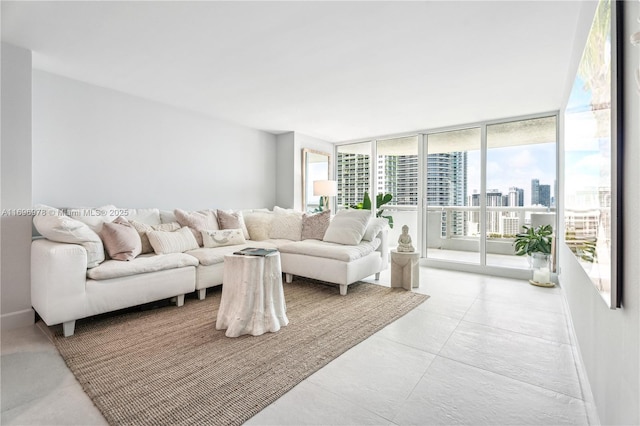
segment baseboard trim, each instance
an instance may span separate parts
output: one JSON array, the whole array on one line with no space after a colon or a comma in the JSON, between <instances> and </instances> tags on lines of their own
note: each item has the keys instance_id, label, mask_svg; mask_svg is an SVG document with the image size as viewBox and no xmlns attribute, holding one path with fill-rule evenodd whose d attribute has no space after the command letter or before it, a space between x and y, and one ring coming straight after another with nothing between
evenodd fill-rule
<instances>
[{"instance_id":1,"label":"baseboard trim","mask_svg":"<svg viewBox=\"0 0 640 426\"><path fill-rule=\"evenodd\" d=\"M35 323L35 311L32 309L23 310L14 312L0 315L0 329L4 330L8 330L32 325Z\"/></svg>"}]
</instances>

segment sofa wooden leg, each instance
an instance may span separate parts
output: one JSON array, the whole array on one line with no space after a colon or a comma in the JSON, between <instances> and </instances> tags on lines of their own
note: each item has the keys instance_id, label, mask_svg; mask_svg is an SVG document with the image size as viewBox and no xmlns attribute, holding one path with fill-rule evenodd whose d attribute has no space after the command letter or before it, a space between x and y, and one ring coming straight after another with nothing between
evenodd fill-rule
<instances>
[{"instance_id":1,"label":"sofa wooden leg","mask_svg":"<svg viewBox=\"0 0 640 426\"><path fill-rule=\"evenodd\" d=\"M176 306L181 307L179 306L183 306L184 302L185 295L184 294L182 295L178 295L175 299Z\"/></svg>"},{"instance_id":2,"label":"sofa wooden leg","mask_svg":"<svg viewBox=\"0 0 640 426\"><path fill-rule=\"evenodd\" d=\"M199 289L198 292L198 299L200 300L204 300L206 296L206 288L202 289Z\"/></svg>"},{"instance_id":3,"label":"sofa wooden leg","mask_svg":"<svg viewBox=\"0 0 640 426\"><path fill-rule=\"evenodd\" d=\"M288 273L285 273L285 279L286 283L292 283L293 277L293 275Z\"/></svg>"},{"instance_id":4,"label":"sofa wooden leg","mask_svg":"<svg viewBox=\"0 0 640 426\"><path fill-rule=\"evenodd\" d=\"M380 272L376 272L378 273L375 273L375 280L378 281L379 281L380 277Z\"/></svg>"},{"instance_id":5,"label":"sofa wooden leg","mask_svg":"<svg viewBox=\"0 0 640 426\"><path fill-rule=\"evenodd\" d=\"M340 284L340 295L342 295L343 296L347 294L347 289L348 285L346 284Z\"/></svg>"},{"instance_id":6,"label":"sofa wooden leg","mask_svg":"<svg viewBox=\"0 0 640 426\"><path fill-rule=\"evenodd\" d=\"M63 325L63 332L65 337L68 337L73 335L74 334L75 326L75 320L71 320L73 321L64 322Z\"/></svg>"}]
</instances>

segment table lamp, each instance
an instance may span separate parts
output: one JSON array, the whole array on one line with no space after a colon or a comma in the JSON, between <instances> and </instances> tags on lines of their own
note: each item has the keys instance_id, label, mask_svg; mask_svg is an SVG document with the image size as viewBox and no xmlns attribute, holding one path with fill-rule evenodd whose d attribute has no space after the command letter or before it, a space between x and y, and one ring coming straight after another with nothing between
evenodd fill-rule
<instances>
[{"instance_id":1,"label":"table lamp","mask_svg":"<svg viewBox=\"0 0 640 426\"><path fill-rule=\"evenodd\" d=\"M337 181L333 180L317 180L313 182L313 190L314 196L318 196L322 197L322 201L320 207L322 211L329 208L329 197L336 196L337 194Z\"/></svg>"}]
</instances>

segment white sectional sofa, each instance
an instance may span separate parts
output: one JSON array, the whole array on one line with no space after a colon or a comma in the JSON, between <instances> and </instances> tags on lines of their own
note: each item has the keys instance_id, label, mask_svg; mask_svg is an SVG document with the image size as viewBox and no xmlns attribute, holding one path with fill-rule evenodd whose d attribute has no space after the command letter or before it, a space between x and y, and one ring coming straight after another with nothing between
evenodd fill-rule
<instances>
[{"instance_id":1,"label":"white sectional sofa","mask_svg":"<svg viewBox=\"0 0 640 426\"><path fill-rule=\"evenodd\" d=\"M118 209L113 206L106 206L96 209L56 209L38 205L35 209L34 226L42 236L33 239L31 253L31 305L47 325L63 324L64 336L73 335L77 319L164 299L172 298L178 306L183 304L185 294L196 291L200 299L205 297L207 288L223 284L224 256L247 247L278 248L281 254L282 269L288 283L297 275L340 285L340 295L346 295L348 285L375 274L377 279L388 264L387 222L383 219L370 218L370 211L343 210L330 220L329 211L316 215L308 215L276 207L273 212L263 209L238 212L203 210L198 212L162 211L155 209ZM140 240L140 248L135 240L135 234Z\"/></svg>"}]
</instances>

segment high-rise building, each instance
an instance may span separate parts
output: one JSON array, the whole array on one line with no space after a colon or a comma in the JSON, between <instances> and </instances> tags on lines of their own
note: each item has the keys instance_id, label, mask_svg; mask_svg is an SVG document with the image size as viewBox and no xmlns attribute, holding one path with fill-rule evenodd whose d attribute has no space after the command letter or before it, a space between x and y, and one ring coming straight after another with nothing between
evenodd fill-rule
<instances>
[{"instance_id":1,"label":"high-rise building","mask_svg":"<svg viewBox=\"0 0 640 426\"><path fill-rule=\"evenodd\" d=\"M524 190L520 188L514 187L510 187L508 197L508 203L503 205L510 206L524 206Z\"/></svg>"},{"instance_id":2,"label":"high-rise building","mask_svg":"<svg viewBox=\"0 0 640 426\"><path fill-rule=\"evenodd\" d=\"M369 189L369 166L370 162L369 155L360 154L344 153L339 152L337 158L337 166L336 179L338 183L338 191L337 202L338 206L347 206L359 203L363 200L364 195Z\"/></svg>"},{"instance_id":3,"label":"high-rise building","mask_svg":"<svg viewBox=\"0 0 640 426\"><path fill-rule=\"evenodd\" d=\"M467 202L467 152L450 152L446 153L428 154L427 159L427 184L426 193L428 206L465 206ZM449 235L463 236L467 234L467 225L463 211L451 211L449 219ZM443 236L446 232L447 221L445 212L442 218L442 228Z\"/></svg>"},{"instance_id":4,"label":"high-rise building","mask_svg":"<svg viewBox=\"0 0 640 426\"><path fill-rule=\"evenodd\" d=\"M535 206L540 204L539 195L539 179L532 179L531 182L531 205Z\"/></svg>"},{"instance_id":5,"label":"high-rise building","mask_svg":"<svg viewBox=\"0 0 640 426\"><path fill-rule=\"evenodd\" d=\"M551 198L550 185L539 185L539 197L538 195L539 204L545 206L550 207L551 205Z\"/></svg>"}]
</instances>

